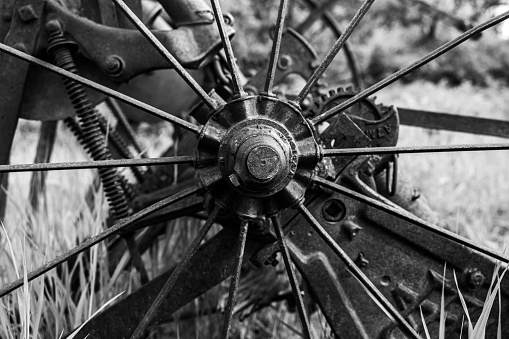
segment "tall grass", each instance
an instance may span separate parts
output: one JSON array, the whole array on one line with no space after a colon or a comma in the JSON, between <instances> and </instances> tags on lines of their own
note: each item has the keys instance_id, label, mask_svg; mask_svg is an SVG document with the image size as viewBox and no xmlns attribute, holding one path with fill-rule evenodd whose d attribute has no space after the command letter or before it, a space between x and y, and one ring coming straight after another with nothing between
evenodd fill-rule
<instances>
[{"instance_id":1,"label":"tall grass","mask_svg":"<svg viewBox=\"0 0 509 339\"><path fill-rule=\"evenodd\" d=\"M98 192L93 207L88 207L85 197L86 191L94 176L91 171L51 172L48 177L47 198L39 211L30 210L27 197L29 174L11 175L8 214L4 222L5 230L1 229L0 264L0 285L12 281L104 228L105 206L102 193ZM509 184L507 173L509 158L504 152L400 156L400 171L410 177L416 188L422 192L449 227L474 240L500 250L503 243L508 241ZM119 271L111 277L106 268L105 246L101 245L79 256L74 265L50 272L0 301L0 338L58 338L63 332L67 333L87 320L103 305L123 291L127 294L139 286L135 273ZM505 96L503 88L482 89L467 85L456 88L425 83L417 83L405 86L392 86L379 94L378 102L462 114L493 117L509 119L504 109L509 106L509 96ZM299 338L300 327L296 315L289 312L285 304L279 304L236 324L235 336L242 338ZM195 227L173 225L173 232L168 233L145 257L151 275L157 275L168 261L176 261L194 236ZM402 126L400 135L401 145L415 145L450 144L499 141L500 139L445 132L428 131ZM159 330L157 334L163 336L189 338L208 338L220 330L220 314L189 320L180 320ZM14 144L12 163L25 163L33 161L38 123L24 122L20 125ZM87 159L70 134L61 128L52 161L77 161ZM214 308L214 300L226 290L220 286L211 300L199 299L180 314ZM315 315L312 320L316 337L331 337L330 332L320 315ZM78 294L70 295L70 276L73 269L80 276ZM156 138L159 148L166 143L166 127L160 129ZM88 270L85 263L99 263L96 269ZM150 155L156 155L155 151L149 150Z\"/></svg>"}]
</instances>

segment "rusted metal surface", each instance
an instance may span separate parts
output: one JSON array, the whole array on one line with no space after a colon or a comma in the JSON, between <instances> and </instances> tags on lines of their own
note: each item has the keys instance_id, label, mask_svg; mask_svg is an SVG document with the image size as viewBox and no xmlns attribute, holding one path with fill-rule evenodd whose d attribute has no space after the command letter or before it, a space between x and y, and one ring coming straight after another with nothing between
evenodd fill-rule
<instances>
[{"instance_id":1,"label":"rusted metal surface","mask_svg":"<svg viewBox=\"0 0 509 339\"><path fill-rule=\"evenodd\" d=\"M274 85L282 83L291 75L297 75L303 79L308 79L316 68L314 64L317 58L316 52L307 41L298 33L289 27L284 33L281 43L279 56L277 66L277 71L273 80ZM263 91L267 74L265 71L259 71L243 88L250 94L257 94Z\"/></svg>"},{"instance_id":2,"label":"rusted metal surface","mask_svg":"<svg viewBox=\"0 0 509 339\"><path fill-rule=\"evenodd\" d=\"M174 289L164 301L155 317L153 322L161 321L170 317L172 313L227 278L233 273L235 264L235 245L239 232L236 228L226 228L199 248L189 264L192 268L183 273L177 281ZM128 338L147 310L165 282L174 270L170 269L156 278L104 312L101 317L93 318L78 334L75 338L79 339L87 337L94 338ZM244 253L244 260L246 260L260 248L261 244L248 239Z\"/></svg>"},{"instance_id":3,"label":"rusted metal surface","mask_svg":"<svg viewBox=\"0 0 509 339\"><path fill-rule=\"evenodd\" d=\"M23 103L22 96L25 87L29 66L28 64L18 59L4 53L0 53L0 134L0 164L8 164L13 140L21 109ZM15 3L11 9L8 2L4 1L2 3L0 34L5 34L5 41L3 36L0 36L0 41L11 47L26 53L33 53L36 48L38 32L41 28L42 23L42 18L46 5L46 1L35 1L23 0ZM7 199L4 191L0 189L0 218L3 219L5 210L6 200ZM8 182L4 178L4 174L0 174L0 183Z\"/></svg>"},{"instance_id":4,"label":"rusted metal surface","mask_svg":"<svg viewBox=\"0 0 509 339\"><path fill-rule=\"evenodd\" d=\"M422 331L419 309L422 305L426 320L432 332L437 331L443 270L446 261L448 269L446 277L446 301L448 316L448 336L458 335L461 328L462 310L452 276L453 269L458 273L461 291L467 300L470 314L479 314L490 283L477 284L473 290L467 276L471 270L480 271L486 277L492 277L494 262L459 244L422 230L396 217L367 206L341 195L331 194L319 198L308 207L327 231L358 265L377 287L418 331ZM330 250L324 248L323 243L302 219L297 218L287 229L294 260L308 283L337 335L355 338L403 338L393 324L358 284ZM338 222L330 222L323 216L322 205L331 199L342 201L345 211L343 219ZM490 325L488 331L493 338L497 327ZM509 333L509 328L505 323L503 333ZM504 305L508 303L507 294L504 294ZM501 289L507 291L507 281Z\"/></svg>"},{"instance_id":5,"label":"rusted metal surface","mask_svg":"<svg viewBox=\"0 0 509 339\"><path fill-rule=\"evenodd\" d=\"M81 73L87 78L99 83L113 87L140 74L157 69L170 67L166 60L161 56L139 32L101 25L100 17L97 23L75 15L60 5L56 1L50 0L44 15L45 20L58 19L65 27L66 31L80 47L80 54L78 58ZM220 38L214 26L205 23L198 25L184 26L178 29L167 31L155 31L154 33L161 42L171 53L181 65L191 68L197 68L208 62L209 58L220 49ZM54 75L34 67L29 74L30 83L25 88L21 116L28 119L41 120L56 120L72 115L72 111L65 101L48 100L45 98L59 96L64 90ZM93 102L97 103L106 97L95 92L90 92ZM46 39L43 31L37 55L42 55ZM233 34L233 29L228 25L226 29L228 37ZM139 48L143 49L145 53L138 53ZM119 65L111 68L114 61ZM104 43L113 41L116 43Z\"/></svg>"},{"instance_id":6,"label":"rusted metal surface","mask_svg":"<svg viewBox=\"0 0 509 339\"><path fill-rule=\"evenodd\" d=\"M477 117L451 114L432 111L418 110L398 107L399 116L401 120L401 124L406 125L434 129L477 134L495 136L505 138L509 138L509 121L492 119Z\"/></svg>"}]
</instances>

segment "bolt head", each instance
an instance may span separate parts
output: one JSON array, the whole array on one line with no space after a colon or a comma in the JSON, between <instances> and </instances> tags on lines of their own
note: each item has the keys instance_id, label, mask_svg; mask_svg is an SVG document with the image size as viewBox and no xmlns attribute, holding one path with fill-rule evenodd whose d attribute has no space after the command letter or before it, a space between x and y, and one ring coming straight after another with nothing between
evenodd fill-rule
<instances>
[{"instance_id":1,"label":"bolt head","mask_svg":"<svg viewBox=\"0 0 509 339\"><path fill-rule=\"evenodd\" d=\"M22 21L27 22L37 19L38 17L32 5L25 5L27 6L23 6L18 9L18 13Z\"/></svg>"},{"instance_id":2,"label":"bolt head","mask_svg":"<svg viewBox=\"0 0 509 339\"><path fill-rule=\"evenodd\" d=\"M25 53L27 52L27 48L26 48L25 44L21 43L17 42L19 43L16 43L13 47L18 50Z\"/></svg>"},{"instance_id":3,"label":"bolt head","mask_svg":"<svg viewBox=\"0 0 509 339\"><path fill-rule=\"evenodd\" d=\"M486 279L484 275L477 269L469 269L467 272L467 282L469 286L472 290L476 290L483 286L484 283Z\"/></svg>"},{"instance_id":4,"label":"bolt head","mask_svg":"<svg viewBox=\"0 0 509 339\"><path fill-rule=\"evenodd\" d=\"M46 23L45 27L48 33L54 33L52 32L62 31L62 27L60 22L58 20L54 19L55 20L51 20Z\"/></svg>"},{"instance_id":5,"label":"bolt head","mask_svg":"<svg viewBox=\"0 0 509 339\"><path fill-rule=\"evenodd\" d=\"M124 63L122 59L118 56L114 55L108 57L104 63L104 67L107 72L111 75L116 76L120 75L122 72L124 67Z\"/></svg>"},{"instance_id":6,"label":"bolt head","mask_svg":"<svg viewBox=\"0 0 509 339\"><path fill-rule=\"evenodd\" d=\"M278 67L282 70L287 70L293 63L291 56L287 55L282 55L279 60L278 65Z\"/></svg>"}]
</instances>

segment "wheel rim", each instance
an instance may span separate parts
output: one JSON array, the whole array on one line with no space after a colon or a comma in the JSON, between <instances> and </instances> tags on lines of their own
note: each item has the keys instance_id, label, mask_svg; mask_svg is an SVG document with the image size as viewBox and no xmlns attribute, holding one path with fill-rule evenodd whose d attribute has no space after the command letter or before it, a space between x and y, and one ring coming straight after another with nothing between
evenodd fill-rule
<instances>
[{"instance_id":1,"label":"wheel rim","mask_svg":"<svg viewBox=\"0 0 509 339\"><path fill-rule=\"evenodd\" d=\"M370 154L480 150L509 150L508 144L407 148L396 147L361 150L357 149L325 150L321 152L312 136L309 125L316 125L332 117L431 60L481 31L509 17L506 13L465 33L459 38L427 56L420 61L356 95L351 99L306 122L299 113L298 107L330 62L329 57L325 60L294 102L286 103L271 98L273 72L269 72L265 89L267 96L248 97L243 90L229 41L224 32L224 20L217 1L213 1L214 12L222 34L223 42L233 77L233 91L237 98L223 106L219 105L194 82L163 47L142 24L136 21L133 15L121 0L115 0L156 47L182 75L210 109L216 111L217 120L213 117L203 128L171 116L79 77L68 73L2 44L0 49L9 54L39 65L73 80L104 92L166 119L194 133L200 133L199 157L178 157L163 159L128 160L121 162L92 162L88 164L72 165L67 164L55 165L23 166L7 165L0 167L1 172L11 172L29 170L68 169L72 167L110 167L160 163L173 164L186 162L195 164L201 174L201 184L182 191L153 206L123 220L97 237L93 238L49 264L29 274L27 279L31 280L83 250L117 232L141 218L179 200L205 190L217 198L222 198L220 193L212 187L217 181L207 171L207 161L212 163L211 169L218 173L216 178L230 183L233 190L243 198L253 195L251 187L244 182L251 180L255 186L278 178L276 185L269 185L260 190L264 198L274 196L273 190L278 192L289 187L291 180L278 179L289 175L293 170L282 159L291 157L291 138L283 136L291 127L282 130L273 126L265 127L273 140L261 138L261 146L246 139L241 142L247 142L247 149L233 145L230 140L245 137L248 129L268 120L265 116L276 115L280 112L272 107L270 111L255 110L254 115L265 117L259 121L238 117L242 111L232 107L239 102L258 101L265 104L274 102L284 106L301 122L308 134L303 139L298 131L291 130L290 136L298 141L309 140L300 144L300 157L297 163L306 166L296 168L295 173L299 170L306 174L298 176L307 178L301 184L302 191L292 198L292 203L273 209L256 208L254 214L238 207L234 207L234 213L245 218L276 214L284 209L294 206L342 260L351 272L397 322L404 333L413 338L419 337L413 328L376 288L301 202L307 181L330 189L384 210L438 235L466 245L492 258L508 263L508 259L504 256L451 235L442 230L405 215L401 211L370 200L323 179L312 177L311 172L322 157ZM227 337L231 323L232 307L235 297L249 222L241 221L236 256L236 265L225 320L223 337ZM272 218L299 308L299 313L305 337L310 337L309 324L294 275L289 264L288 254L277 217ZM234 173L230 167L217 165L222 160L215 154L223 152L239 154L240 160L234 162L233 167L247 165L241 172L249 172L248 176L241 173L241 190L231 177ZM283 0L280 7L273 51L269 69L275 69L287 2ZM343 35L336 44L331 55L339 51L355 27L374 1L367 0L363 5ZM215 123L226 116L218 114L227 110L230 114L230 119L241 119L225 127L222 135ZM265 156L279 158L274 168L261 170L259 165ZM141 337L145 326L151 321L148 311L132 338ZM0 293L2 297L22 285L24 281L17 281L3 288ZM171 288L161 290L160 294L163 298L171 289L172 282L178 278L179 273L172 273L167 281ZM190 259L203 238L199 236L188 253ZM205 234L214 220L216 209L202 229ZM239 130L229 137L230 128L239 125ZM187 264L185 259L177 268L184 268ZM229 200L225 199L222 206L230 206ZM247 158L243 158L244 152L248 153ZM253 139L261 135L254 133Z\"/></svg>"}]
</instances>

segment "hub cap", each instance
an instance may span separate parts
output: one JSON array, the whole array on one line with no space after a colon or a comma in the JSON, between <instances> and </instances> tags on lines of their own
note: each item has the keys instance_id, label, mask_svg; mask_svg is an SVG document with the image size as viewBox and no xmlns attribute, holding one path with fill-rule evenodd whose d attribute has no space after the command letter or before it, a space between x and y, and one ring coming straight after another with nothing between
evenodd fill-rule
<instances>
[{"instance_id":1,"label":"hub cap","mask_svg":"<svg viewBox=\"0 0 509 339\"><path fill-rule=\"evenodd\" d=\"M246 217L255 217L272 215L285 208L291 207L303 200L306 187L320 156L319 148L314 140L311 128L298 109L287 103L270 96L251 96L235 100L218 109L207 122L200 137L198 149L199 156L198 171L202 183L217 202L234 213Z\"/></svg>"}]
</instances>

